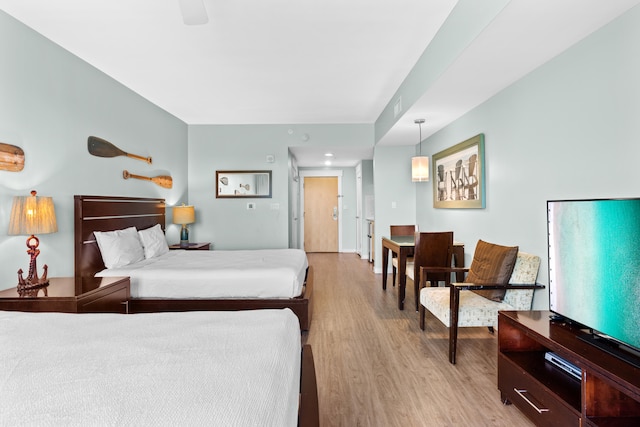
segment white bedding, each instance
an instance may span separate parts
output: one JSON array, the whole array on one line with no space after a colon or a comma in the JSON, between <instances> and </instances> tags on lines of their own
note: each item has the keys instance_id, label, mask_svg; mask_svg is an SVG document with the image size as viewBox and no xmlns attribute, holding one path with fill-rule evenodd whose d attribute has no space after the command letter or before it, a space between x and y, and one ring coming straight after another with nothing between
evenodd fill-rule
<instances>
[{"instance_id":1,"label":"white bedding","mask_svg":"<svg viewBox=\"0 0 640 427\"><path fill-rule=\"evenodd\" d=\"M196 251L174 250L163 255L123 267L104 270L95 275L102 277L109 276L129 276L131 280L131 298L171 298L175 299L196 298L208 299L215 298L290 298L299 296L302 292L308 262L305 251L297 249L267 249L261 250L207 251Z\"/></svg>"},{"instance_id":2,"label":"white bedding","mask_svg":"<svg viewBox=\"0 0 640 427\"><path fill-rule=\"evenodd\" d=\"M126 315L0 312L0 426L118 426L122 425L141 426L188 425L207 426L295 426L297 422L301 344L298 318L289 309L228 312L155 313Z\"/></svg>"}]
</instances>

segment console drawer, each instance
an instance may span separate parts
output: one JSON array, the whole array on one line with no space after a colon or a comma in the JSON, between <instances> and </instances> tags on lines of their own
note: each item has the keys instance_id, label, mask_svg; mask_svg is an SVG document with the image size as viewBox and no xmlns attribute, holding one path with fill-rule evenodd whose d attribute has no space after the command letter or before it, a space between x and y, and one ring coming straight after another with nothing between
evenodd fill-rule
<instances>
[{"instance_id":1,"label":"console drawer","mask_svg":"<svg viewBox=\"0 0 640 427\"><path fill-rule=\"evenodd\" d=\"M512 403L537 425L544 426L580 426L580 414L572 408L568 407L545 387L533 378L529 373L522 369L502 354L498 358L498 387L501 392L502 398Z\"/></svg>"}]
</instances>

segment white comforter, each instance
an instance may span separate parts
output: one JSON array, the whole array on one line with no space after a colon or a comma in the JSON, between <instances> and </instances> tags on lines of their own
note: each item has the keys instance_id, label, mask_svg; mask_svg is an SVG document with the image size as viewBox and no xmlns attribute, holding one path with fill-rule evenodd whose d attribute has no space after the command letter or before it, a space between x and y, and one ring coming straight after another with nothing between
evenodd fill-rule
<instances>
[{"instance_id":1,"label":"white comforter","mask_svg":"<svg viewBox=\"0 0 640 427\"><path fill-rule=\"evenodd\" d=\"M156 313L127 315L0 312L0 426L204 426L295 426L297 422L301 344L298 318L288 309L229 312Z\"/></svg>"},{"instance_id":2,"label":"white comforter","mask_svg":"<svg viewBox=\"0 0 640 427\"><path fill-rule=\"evenodd\" d=\"M199 251L174 250L166 254L124 267L104 270L96 276L129 276L131 280L131 298L291 298L301 295L308 263L305 251L297 249L271 249L267 250Z\"/></svg>"}]
</instances>

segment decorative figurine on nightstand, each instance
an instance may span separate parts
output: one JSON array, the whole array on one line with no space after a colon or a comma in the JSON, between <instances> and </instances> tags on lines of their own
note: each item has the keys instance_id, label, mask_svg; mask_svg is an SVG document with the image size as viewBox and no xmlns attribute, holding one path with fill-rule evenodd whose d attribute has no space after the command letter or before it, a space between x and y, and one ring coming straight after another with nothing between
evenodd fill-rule
<instances>
[{"instance_id":1,"label":"decorative figurine on nightstand","mask_svg":"<svg viewBox=\"0 0 640 427\"><path fill-rule=\"evenodd\" d=\"M35 256L33 259L33 271L34 277L30 279L28 275L26 281L22 276L23 272L22 268L18 270L18 283L17 290L19 297L36 297L40 290L44 289L44 296L48 296L47 286L49 285L49 281L47 275L48 266L45 264L43 268L44 273L42 277L38 279L37 270L35 263ZM31 269L31 262L30 264L30 271Z\"/></svg>"},{"instance_id":2,"label":"decorative figurine on nightstand","mask_svg":"<svg viewBox=\"0 0 640 427\"><path fill-rule=\"evenodd\" d=\"M27 277L23 279L23 269L18 269L18 283L17 288L19 296L26 296L33 291L37 294L38 289L48 286L49 282L47 276L48 265L43 266L44 273L42 277L38 277L36 258L40 254L39 245L39 240L34 234L45 234L57 232L57 224L53 202L51 197L36 197L36 191L31 191L31 196L14 196L8 235L31 235L27 239L26 243L30 257L29 270Z\"/></svg>"}]
</instances>

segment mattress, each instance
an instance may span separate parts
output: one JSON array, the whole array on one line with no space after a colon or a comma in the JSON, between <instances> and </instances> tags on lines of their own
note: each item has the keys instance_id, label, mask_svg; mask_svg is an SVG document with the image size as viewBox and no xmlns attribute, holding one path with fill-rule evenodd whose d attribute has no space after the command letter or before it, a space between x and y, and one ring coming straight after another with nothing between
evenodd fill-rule
<instances>
[{"instance_id":1,"label":"mattress","mask_svg":"<svg viewBox=\"0 0 640 427\"><path fill-rule=\"evenodd\" d=\"M293 426L297 423L300 376L301 339L298 319L289 309L228 312L155 313L126 315L0 312L0 358L3 368L0 372L0 425L103 426L138 425Z\"/></svg>"},{"instance_id":2,"label":"mattress","mask_svg":"<svg viewBox=\"0 0 640 427\"><path fill-rule=\"evenodd\" d=\"M297 249L266 249L262 250L204 251L171 250L166 254L123 267L104 270L95 275L100 277L113 276L129 276L131 283L131 298L211 299L226 298L293 298L301 295L303 288L308 262L305 251Z\"/></svg>"}]
</instances>

